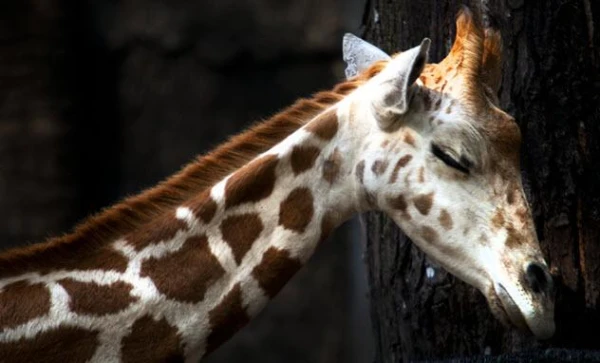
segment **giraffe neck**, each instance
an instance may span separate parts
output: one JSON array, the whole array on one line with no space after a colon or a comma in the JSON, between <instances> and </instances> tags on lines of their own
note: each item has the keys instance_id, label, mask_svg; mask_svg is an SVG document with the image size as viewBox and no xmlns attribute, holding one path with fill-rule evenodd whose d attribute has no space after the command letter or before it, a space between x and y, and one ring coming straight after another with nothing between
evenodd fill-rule
<instances>
[{"instance_id":1,"label":"giraffe neck","mask_svg":"<svg viewBox=\"0 0 600 363\"><path fill-rule=\"evenodd\" d=\"M213 274L207 277L206 289L203 302L209 307L206 336L201 352L209 353L256 315L310 257L318 244L338 225L356 212L360 205L355 184L343 176L351 173L353 165L352 146L347 144L335 108L320 115L307 126L220 183L191 203L177 209L178 216L189 225L192 232L196 227L206 243L207 259L211 260ZM187 294L188 288L184 286L182 291Z\"/></svg>"},{"instance_id":2,"label":"giraffe neck","mask_svg":"<svg viewBox=\"0 0 600 363\"><path fill-rule=\"evenodd\" d=\"M78 355L93 361L162 360L181 358L196 360L217 347L260 311L312 254L319 241L361 206L353 179L344 177L352 172L354 146L348 142L360 138L356 131L349 137L346 125L338 120L339 110L334 106L270 150L215 185L134 231L105 246L106 253L77 266L51 271L30 272L0 280L0 306L8 307L9 314L0 314L0 355L24 361L43 355L50 361ZM62 347L47 352L49 345ZM21 300L33 305L21 306Z\"/></svg>"}]
</instances>

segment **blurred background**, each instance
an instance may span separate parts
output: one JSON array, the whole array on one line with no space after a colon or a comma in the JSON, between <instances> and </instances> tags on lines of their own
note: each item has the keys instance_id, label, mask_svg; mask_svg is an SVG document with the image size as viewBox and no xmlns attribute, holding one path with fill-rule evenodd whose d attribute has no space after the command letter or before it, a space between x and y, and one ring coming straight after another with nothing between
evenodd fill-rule
<instances>
[{"instance_id":1,"label":"blurred background","mask_svg":"<svg viewBox=\"0 0 600 363\"><path fill-rule=\"evenodd\" d=\"M1 249L41 240L68 231L84 217L162 180L186 163L256 121L269 117L298 98L332 86L343 78L341 41L344 31L359 32L367 0L221 0L217 1L149 0L7 0L0 3L0 238ZM257 319L211 356L208 362L372 362L373 346L363 260L364 232L358 221L351 221L338 230L332 240L322 245L307 266L301 270Z\"/></svg>"}]
</instances>

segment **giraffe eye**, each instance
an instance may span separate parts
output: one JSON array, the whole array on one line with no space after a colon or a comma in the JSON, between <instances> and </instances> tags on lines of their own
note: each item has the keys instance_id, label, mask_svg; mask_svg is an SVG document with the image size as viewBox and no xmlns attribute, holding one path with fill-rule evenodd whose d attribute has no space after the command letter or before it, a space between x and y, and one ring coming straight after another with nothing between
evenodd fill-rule
<instances>
[{"instance_id":1,"label":"giraffe eye","mask_svg":"<svg viewBox=\"0 0 600 363\"><path fill-rule=\"evenodd\" d=\"M469 168L472 164L467 160L463 163L461 163L445 152L438 146L435 144L431 144L431 150L434 156L435 156L443 162L448 166L466 174L469 174ZM462 157L461 160L462 162Z\"/></svg>"}]
</instances>

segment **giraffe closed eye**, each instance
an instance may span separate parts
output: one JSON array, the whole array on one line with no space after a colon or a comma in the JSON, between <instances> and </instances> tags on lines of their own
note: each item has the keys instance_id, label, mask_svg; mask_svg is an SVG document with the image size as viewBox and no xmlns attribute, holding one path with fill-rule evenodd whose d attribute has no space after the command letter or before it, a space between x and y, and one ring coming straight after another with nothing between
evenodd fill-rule
<instances>
[{"instance_id":1,"label":"giraffe closed eye","mask_svg":"<svg viewBox=\"0 0 600 363\"><path fill-rule=\"evenodd\" d=\"M458 161L440 148L437 144L431 144L431 150L434 156L435 156L443 162L448 166L457 170L463 173L468 174L470 173L469 169L473 164L467 159L463 157L460 158L460 161Z\"/></svg>"}]
</instances>

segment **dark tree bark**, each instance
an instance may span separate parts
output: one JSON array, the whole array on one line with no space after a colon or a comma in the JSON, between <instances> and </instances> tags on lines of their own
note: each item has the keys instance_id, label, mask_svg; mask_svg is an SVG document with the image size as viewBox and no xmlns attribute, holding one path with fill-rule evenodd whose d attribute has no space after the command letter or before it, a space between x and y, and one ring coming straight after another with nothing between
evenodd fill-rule
<instances>
[{"instance_id":1,"label":"dark tree bark","mask_svg":"<svg viewBox=\"0 0 600 363\"><path fill-rule=\"evenodd\" d=\"M587 0L577 1L555 0L543 1L487 0L469 4L483 11L485 21L499 28L504 40L504 73L500 95L502 108L517 118L523 134L522 161L525 187L533 212L542 249L555 274L558 287L556 313L557 333L551 341L541 342L500 325L490 313L484 298L479 292L435 266L385 217L379 214L368 214L368 259L372 309L378 362L508 353L552 347L587 349L600 349L600 321L600 167L600 62L599 41L600 2ZM366 38L389 52L416 46L424 36L432 39L431 61L437 62L446 55L454 37L454 21L461 2L454 0L445 1L373 0L366 20ZM433 279L425 278L425 270L431 266L435 272Z\"/></svg>"}]
</instances>

